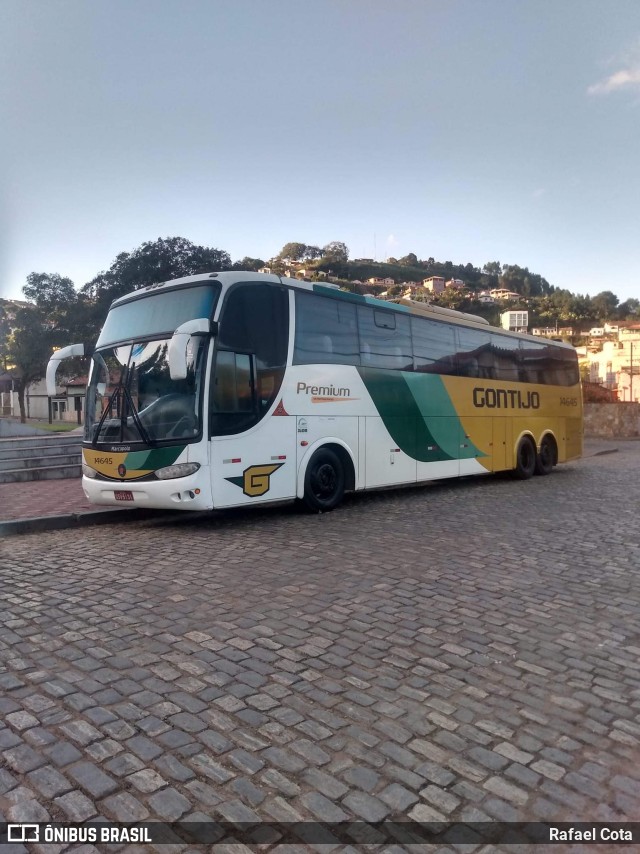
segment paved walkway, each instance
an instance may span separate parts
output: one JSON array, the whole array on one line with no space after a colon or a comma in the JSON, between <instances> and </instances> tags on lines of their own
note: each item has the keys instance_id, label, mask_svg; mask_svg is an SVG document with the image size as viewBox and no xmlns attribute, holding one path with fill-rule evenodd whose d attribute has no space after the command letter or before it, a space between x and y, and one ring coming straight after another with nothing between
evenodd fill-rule
<instances>
[{"instance_id":1,"label":"paved walkway","mask_svg":"<svg viewBox=\"0 0 640 854\"><path fill-rule=\"evenodd\" d=\"M85 498L80 478L0 484L0 521L8 521L80 513L98 509Z\"/></svg>"}]
</instances>

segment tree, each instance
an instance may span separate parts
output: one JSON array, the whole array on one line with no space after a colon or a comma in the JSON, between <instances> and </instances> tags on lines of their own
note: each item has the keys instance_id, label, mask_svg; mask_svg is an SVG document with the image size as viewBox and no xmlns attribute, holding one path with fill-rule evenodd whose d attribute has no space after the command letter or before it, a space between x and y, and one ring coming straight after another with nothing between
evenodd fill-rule
<instances>
[{"instance_id":1,"label":"tree","mask_svg":"<svg viewBox=\"0 0 640 854\"><path fill-rule=\"evenodd\" d=\"M349 251L346 245L342 242L337 241L333 241L323 247L323 261L332 262L345 265L349 257Z\"/></svg>"},{"instance_id":2,"label":"tree","mask_svg":"<svg viewBox=\"0 0 640 854\"><path fill-rule=\"evenodd\" d=\"M302 260L308 247L305 243L289 242L283 247L278 256L282 260L287 259L291 261L298 261Z\"/></svg>"},{"instance_id":3,"label":"tree","mask_svg":"<svg viewBox=\"0 0 640 854\"><path fill-rule=\"evenodd\" d=\"M34 273L27 275L27 284L22 290L27 299L33 302L43 311L53 314L66 313L69 307L76 302L77 294L73 283L68 277L63 277L58 274Z\"/></svg>"},{"instance_id":4,"label":"tree","mask_svg":"<svg viewBox=\"0 0 640 854\"><path fill-rule=\"evenodd\" d=\"M614 317L616 313L616 309L618 305L618 297L610 291L604 291L591 298L592 305L597 316L602 320L608 320Z\"/></svg>"},{"instance_id":5,"label":"tree","mask_svg":"<svg viewBox=\"0 0 640 854\"><path fill-rule=\"evenodd\" d=\"M318 246L312 245L306 245L304 253L303 260L307 261L314 260L318 259L322 257L322 250Z\"/></svg>"},{"instance_id":6,"label":"tree","mask_svg":"<svg viewBox=\"0 0 640 854\"><path fill-rule=\"evenodd\" d=\"M398 263L403 266L417 266L419 262L417 256L413 253L409 253L408 255L404 256L398 260Z\"/></svg>"},{"instance_id":7,"label":"tree","mask_svg":"<svg viewBox=\"0 0 640 854\"><path fill-rule=\"evenodd\" d=\"M488 275L493 276L499 277L502 272L502 267L501 262L496 261L485 263L482 272Z\"/></svg>"},{"instance_id":8,"label":"tree","mask_svg":"<svg viewBox=\"0 0 640 854\"><path fill-rule=\"evenodd\" d=\"M44 377L48 361L53 351L54 343L57 339L56 331L47 319L46 314L35 306L18 309L13 322L13 328L7 343L7 359L11 367L9 372L14 380L15 388L18 394L21 422L26 423L25 401L25 392L28 386Z\"/></svg>"},{"instance_id":9,"label":"tree","mask_svg":"<svg viewBox=\"0 0 640 854\"><path fill-rule=\"evenodd\" d=\"M243 259L236 262L232 265L232 270L242 270L257 271L265 266L265 262L261 259L245 256Z\"/></svg>"},{"instance_id":10,"label":"tree","mask_svg":"<svg viewBox=\"0 0 640 854\"><path fill-rule=\"evenodd\" d=\"M640 313L640 300L633 298L629 298L618 306L618 314L620 319L625 319L629 317L637 318Z\"/></svg>"}]
</instances>

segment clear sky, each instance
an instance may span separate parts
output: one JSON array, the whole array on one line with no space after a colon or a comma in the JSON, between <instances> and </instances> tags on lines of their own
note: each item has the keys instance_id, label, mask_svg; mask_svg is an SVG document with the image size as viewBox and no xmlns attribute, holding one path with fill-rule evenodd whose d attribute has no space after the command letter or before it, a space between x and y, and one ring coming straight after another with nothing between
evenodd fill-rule
<instances>
[{"instance_id":1,"label":"clear sky","mask_svg":"<svg viewBox=\"0 0 640 854\"><path fill-rule=\"evenodd\" d=\"M612 289L621 299L640 296L640 0L632 0L290 0L0 0L0 295L19 297L28 272L60 273L80 286L111 264L117 254L159 237L176 236L227 251L235 261L247 255L267 259L292 240L321 246L335 239L347 243L352 258L415 255L479 266L493 260L526 266L559 287L590 294Z\"/></svg>"}]
</instances>

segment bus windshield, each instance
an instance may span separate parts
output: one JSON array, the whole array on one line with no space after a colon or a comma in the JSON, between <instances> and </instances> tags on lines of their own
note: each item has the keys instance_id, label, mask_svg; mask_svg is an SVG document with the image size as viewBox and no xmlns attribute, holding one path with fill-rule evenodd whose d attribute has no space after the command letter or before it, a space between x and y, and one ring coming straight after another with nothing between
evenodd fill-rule
<instances>
[{"instance_id":1,"label":"bus windshield","mask_svg":"<svg viewBox=\"0 0 640 854\"><path fill-rule=\"evenodd\" d=\"M150 293L115 306L110 310L99 338L96 347L100 348L107 344L154 336L160 337L161 333L171 333L184 322L198 318L211 318L220 290L219 285L215 283L207 284Z\"/></svg>"},{"instance_id":2,"label":"bus windshield","mask_svg":"<svg viewBox=\"0 0 640 854\"><path fill-rule=\"evenodd\" d=\"M98 349L93 356L87 394L85 440L95 445L119 443L141 443L153 445L159 442L194 440L201 431L201 391L206 344L203 338L193 337L189 348L187 378L179 380L171 380L167 356L170 338L166 338Z\"/></svg>"}]
</instances>

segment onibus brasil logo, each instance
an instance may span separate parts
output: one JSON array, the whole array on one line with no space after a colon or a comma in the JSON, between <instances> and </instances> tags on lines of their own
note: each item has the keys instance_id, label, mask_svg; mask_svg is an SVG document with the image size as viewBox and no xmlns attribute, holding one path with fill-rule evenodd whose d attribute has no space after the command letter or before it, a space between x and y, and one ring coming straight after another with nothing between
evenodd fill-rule
<instances>
[{"instance_id":1,"label":"onibus brasil logo","mask_svg":"<svg viewBox=\"0 0 640 854\"><path fill-rule=\"evenodd\" d=\"M244 494L250 497L258 497L263 495L270 490L270 478L273 473L283 465L283 463L271 464L255 465L245 469L241 477L224 478L228 481L241 488Z\"/></svg>"}]
</instances>

